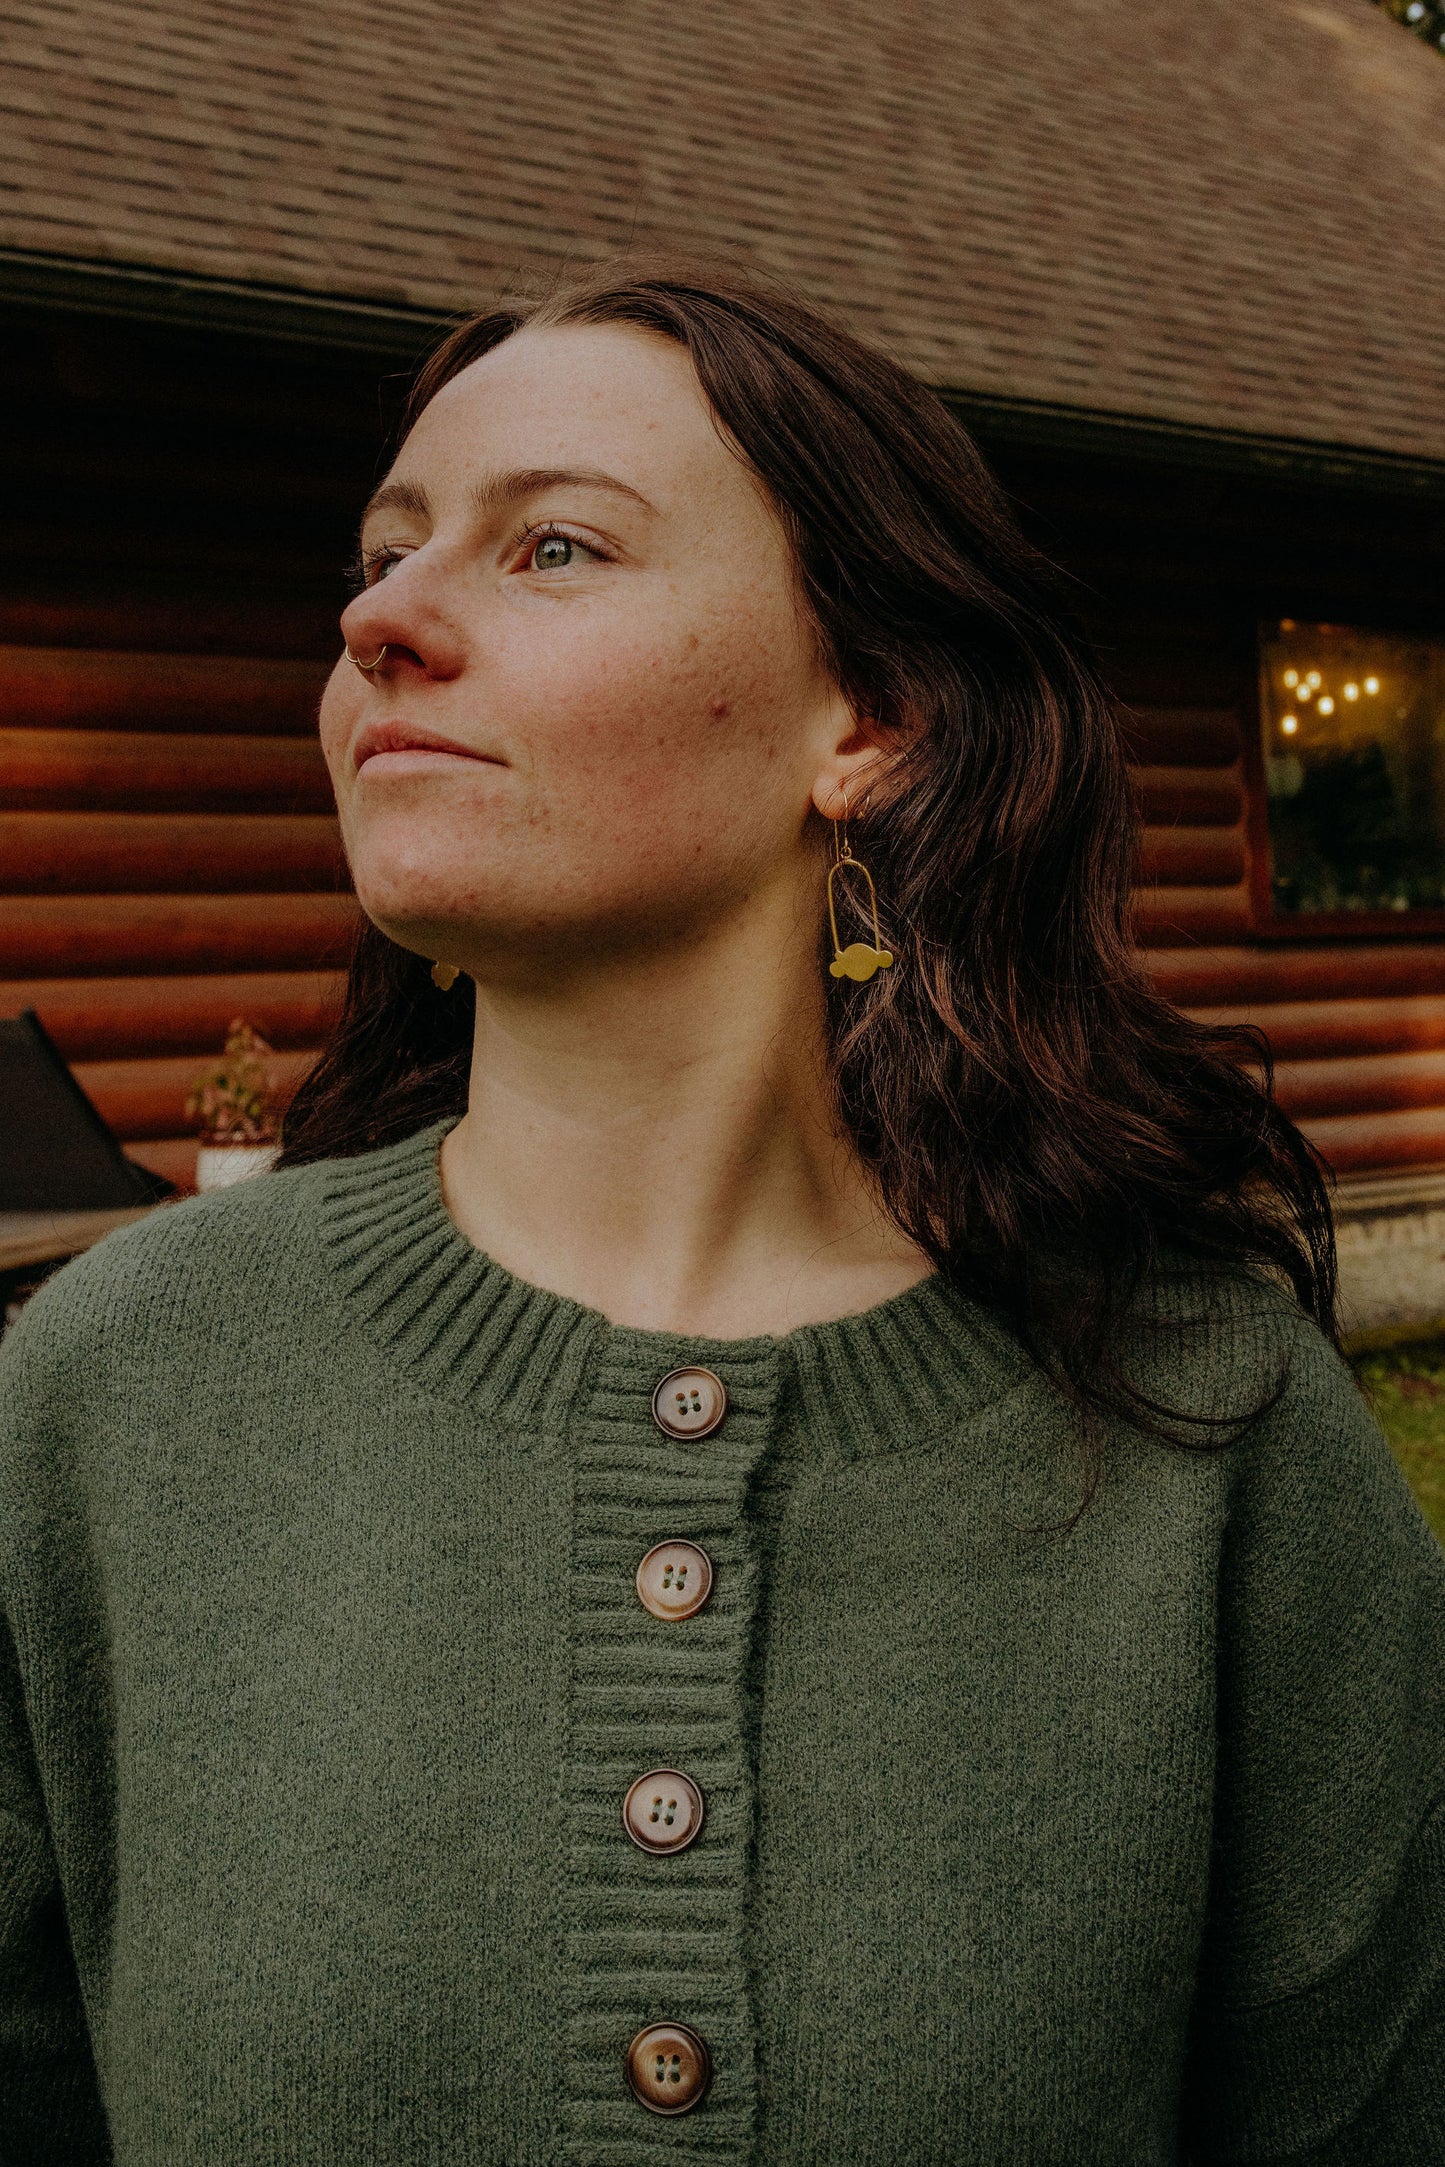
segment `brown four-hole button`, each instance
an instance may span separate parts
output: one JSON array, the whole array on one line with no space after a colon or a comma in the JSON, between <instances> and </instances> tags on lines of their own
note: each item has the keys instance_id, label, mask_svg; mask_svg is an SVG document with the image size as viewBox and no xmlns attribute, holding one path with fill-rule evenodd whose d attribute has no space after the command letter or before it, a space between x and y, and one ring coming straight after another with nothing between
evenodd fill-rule
<instances>
[{"instance_id":1,"label":"brown four-hole button","mask_svg":"<svg viewBox=\"0 0 1445 2167\"><path fill-rule=\"evenodd\" d=\"M644 1555L636 1571L636 1591L643 1606L653 1617L670 1622L688 1619L706 1604L713 1585L713 1567L706 1553L689 1541L675 1540L657 1544Z\"/></svg>"},{"instance_id":2,"label":"brown four-hole button","mask_svg":"<svg viewBox=\"0 0 1445 2167\"><path fill-rule=\"evenodd\" d=\"M653 1395L652 1410L657 1425L670 1437L688 1440L704 1439L718 1429L727 1413L728 1399L723 1381L707 1368L693 1366L677 1369L665 1376L657 1386Z\"/></svg>"},{"instance_id":3,"label":"brown four-hole button","mask_svg":"<svg viewBox=\"0 0 1445 2167\"><path fill-rule=\"evenodd\" d=\"M674 1854L688 1847L700 1833L705 1810L703 1795L689 1777L675 1769L658 1769L639 1777L630 1787L623 1802L623 1822L629 1836L644 1851L658 1855Z\"/></svg>"},{"instance_id":4,"label":"brown four-hole button","mask_svg":"<svg viewBox=\"0 0 1445 2167\"><path fill-rule=\"evenodd\" d=\"M677 2023L657 2023L635 2035L627 2051L625 2067L628 2084L641 2105L659 2115L683 2114L697 2105L705 2094L711 2077L711 2058L704 2040L687 2026Z\"/></svg>"}]
</instances>

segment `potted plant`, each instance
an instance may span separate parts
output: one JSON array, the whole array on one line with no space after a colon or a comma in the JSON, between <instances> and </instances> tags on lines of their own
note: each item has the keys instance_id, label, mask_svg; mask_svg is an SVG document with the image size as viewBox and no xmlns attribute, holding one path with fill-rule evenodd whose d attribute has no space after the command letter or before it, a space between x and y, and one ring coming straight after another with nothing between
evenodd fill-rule
<instances>
[{"instance_id":1,"label":"potted plant","mask_svg":"<svg viewBox=\"0 0 1445 2167\"><path fill-rule=\"evenodd\" d=\"M213 1190L271 1168L279 1153L269 1057L274 1049L242 1018L231 1022L221 1059L198 1076L186 1102L186 1117L200 1121L202 1139L197 1158L197 1188L202 1191Z\"/></svg>"}]
</instances>

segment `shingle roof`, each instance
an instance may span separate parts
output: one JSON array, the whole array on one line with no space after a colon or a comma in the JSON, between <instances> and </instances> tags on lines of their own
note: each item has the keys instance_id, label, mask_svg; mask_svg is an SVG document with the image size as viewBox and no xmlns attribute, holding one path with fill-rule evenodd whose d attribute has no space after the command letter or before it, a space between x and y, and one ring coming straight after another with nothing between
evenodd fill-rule
<instances>
[{"instance_id":1,"label":"shingle roof","mask_svg":"<svg viewBox=\"0 0 1445 2167\"><path fill-rule=\"evenodd\" d=\"M1439 340L1445 316L1445 62L1366 0L1061 0L1039 9L998 0L499 0L37 0L0 9L8 30L0 159L0 246L446 310L474 305L519 270L640 243L698 243L750 256L846 314L934 380L951 387L1191 424L1445 458Z\"/></svg>"}]
</instances>

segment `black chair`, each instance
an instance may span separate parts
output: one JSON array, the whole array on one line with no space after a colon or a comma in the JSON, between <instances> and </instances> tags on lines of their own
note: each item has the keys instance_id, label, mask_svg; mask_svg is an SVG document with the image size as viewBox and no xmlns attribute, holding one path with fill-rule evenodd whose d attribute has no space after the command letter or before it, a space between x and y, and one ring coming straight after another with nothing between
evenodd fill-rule
<instances>
[{"instance_id":1,"label":"black chair","mask_svg":"<svg viewBox=\"0 0 1445 2167\"><path fill-rule=\"evenodd\" d=\"M0 1020L0 1213L118 1210L151 1204L176 1193L176 1185L129 1159L77 1081L33 1009Z\"/></svg>"}]
</instances>

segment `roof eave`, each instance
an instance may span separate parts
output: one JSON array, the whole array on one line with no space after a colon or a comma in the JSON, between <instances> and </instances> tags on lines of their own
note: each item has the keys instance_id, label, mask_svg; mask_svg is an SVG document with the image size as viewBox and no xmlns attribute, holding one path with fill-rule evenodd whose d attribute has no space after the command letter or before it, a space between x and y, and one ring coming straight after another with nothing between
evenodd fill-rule
<instances>
[{"instance_id":1,"label":"roof eave","mask_svg":"<svg viewBox=\"0 0 1445 2167\"><path fill-rule=\"evenodd\" d=\"M1445 501L1445 461L1337 442L1238 431L1071 405L1055 404L949 387L942 395L963 422L985 442L1143 466L1240 475L1350 491Z\"/></svg>"},{"instance_id":2,"label":"roof eave","mask_svg":"<svg viewBox=\"0 0 1445 2167\"><path fill-rule=\"evenodd\" d=\"M58 311L221 331L347 351L395 368L412 366L465 312L441 312L274 285L223 280L177 270L0 249L0 301ZM1445 458L1434 460L1364 446L1252 433L946 386L941 393L962 421L988 442L1131 464L1240 474L1345 490L1445 501Z\"/></svg>"},{"instance_id":3,"label":"roof eave","mask_svg":"<svg viewBox=\"0 0 1445 2167\"><path fill-rule=\"evenodd\" d=\"M285 287L224 280L167 269L0 249L0 300L66 312L229 332L350 351L395 364L414 363L460 316Z\"/></svg>"}]
</instances>

